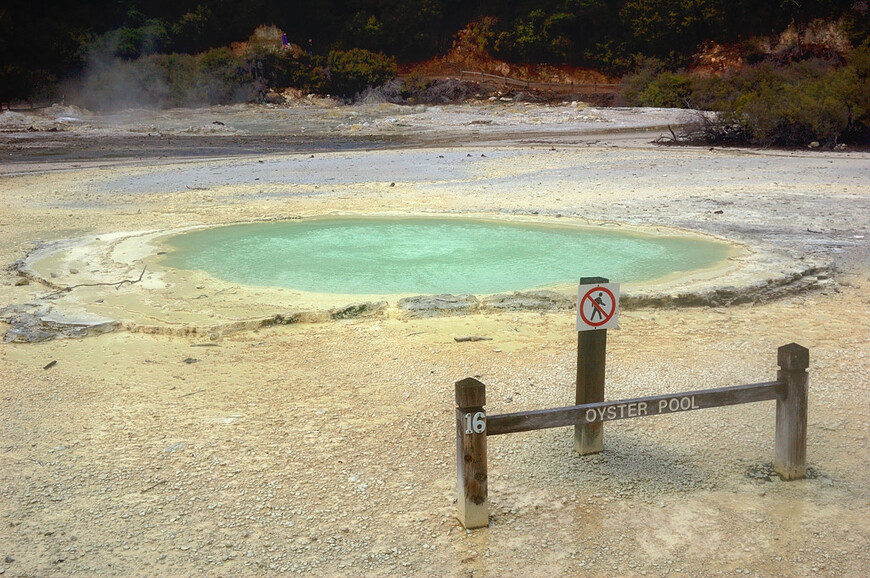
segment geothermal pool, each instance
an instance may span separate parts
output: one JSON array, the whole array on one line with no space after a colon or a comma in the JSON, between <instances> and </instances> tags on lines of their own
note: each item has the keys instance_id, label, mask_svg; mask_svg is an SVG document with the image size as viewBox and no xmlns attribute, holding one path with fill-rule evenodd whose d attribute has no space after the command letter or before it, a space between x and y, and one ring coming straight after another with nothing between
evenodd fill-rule
<instances>
[{"instance_id":1,"label":"geothermal pool","mask_svg":"<svg viewBox=\"0 0 870 578\"><path fill-rule=\"evenodd\" d=\"M225 281L247 285L281 287L305 292L368 295L465 293L486 294L549 287L578 282L581 276L604 276L621 283L638 283L716 266L734 252L728 244L699 237L671 235L651 235L599 227L459 218L373 218L339 217L224 226L186 233L166 239L170 248L162 264L177 269L200 270Z\"/></svg>"}]
</instances>

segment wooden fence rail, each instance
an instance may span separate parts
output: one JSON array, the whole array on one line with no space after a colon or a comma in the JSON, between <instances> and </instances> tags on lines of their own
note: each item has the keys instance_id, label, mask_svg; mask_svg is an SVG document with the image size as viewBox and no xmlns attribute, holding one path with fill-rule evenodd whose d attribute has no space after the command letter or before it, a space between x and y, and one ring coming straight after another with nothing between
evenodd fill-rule
<instances>
[{"instance_id":1,"label":"wooden fence rail","mask_svg":"<svg viewBox=\"0 0 870 578\"><path fill-rule=\"evenodd\" d=\"M806 477L806 441L809 351L794 343L778 348L778 372L776 381L607 402L599 402L565 407L487 416L484 407L486 403L486 386L475 378L467 378L455 383L457 444L458 518L467 529L488 526L487 437L549 428L598 423L763 401L776 400L776 421L774 469L785 481Z\"/></svg>"},{"instance_id":2,"label":"wooden fence rail","mask_svg":"<svg viewBox=\"0 0 870 578\"><path fill-rule=\"evenodd\" d=\"M600 91L605 92L612 92L618 88L620 84L606 83L557 83L530 81L517 79L506 76L474 71L460 70L460 81L468 77L471 79L479 79L480 83L491 81L506 87L510 86L531 89L549 90L560 93L571 92L576 92L581 93L590 92L595 93Z\"/></svg>"},{"instance_id":3,"label":"wooden fence rail","mask_svg":"<svg viewBox=\"0 0 870 578\"><path fill-rule=\"evenodd\" d=\"M770 382L672 394L646 397L610 402L606 402L491 416L487 417L487 432L489 436L576 425L642 417L761 401L773 400L780 397L786 385L780 381Z\"/></svg>"}]
</instances>

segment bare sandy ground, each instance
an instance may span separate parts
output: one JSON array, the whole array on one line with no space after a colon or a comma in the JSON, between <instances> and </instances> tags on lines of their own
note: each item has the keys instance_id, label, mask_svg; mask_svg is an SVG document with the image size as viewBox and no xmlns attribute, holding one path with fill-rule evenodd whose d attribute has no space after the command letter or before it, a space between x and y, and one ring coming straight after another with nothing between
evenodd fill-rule
<instances>
[{"instance_id":1,"label":"bare sandy ground","mask_svg":"<svg viewBox=\"0 0 870 578\"><path fill-rule=\"evenodd\" d=\"M27 285L15 265L0 272L0 308L15 304L54 319L97 315L123 322L121 330L83 338L0 345L0 572L4 575L239 575L298 572L325 575L658 575L863 576L870 572L870 405L867 357L870 350L870 261L866 238L870 211L868 154L657 147L649 144L679 113L495 104L405 110L387 107L334 109L314 103L298 109L175 111L138 120L67 116L68 110L24 118L0 116L0 263L29 262ZM143 233L222 223L332 214L486 214L698 232L731 241L742 253L727 267L707 275L629 290L641 296L707 295L703 307L648 307L623 311L620 330L608 335L608 399L766 381L776 376L776 347L795 341L810 349L809 479L785 483L771 475L774 415L772 402L607 424L603 455L573 456L570 429L494 437L490 443L491 526L468 533L456 522L453 382L473 374L488 385L489 413L566 405L572 402L576 340L573 313L520 311L426 319L411 319L392 309L368 318L274 326L230 326L277 312L341 306L341 297L321 302L161 271ZM52 292L75 284L136 278L147 264L141 282ZM725 287L749 297L740 305L710 302ZM35 248L67 239L66 250L38 259ZM491 336L491 341L456 343L454 336Z\"/></svg>"}]
</instances>

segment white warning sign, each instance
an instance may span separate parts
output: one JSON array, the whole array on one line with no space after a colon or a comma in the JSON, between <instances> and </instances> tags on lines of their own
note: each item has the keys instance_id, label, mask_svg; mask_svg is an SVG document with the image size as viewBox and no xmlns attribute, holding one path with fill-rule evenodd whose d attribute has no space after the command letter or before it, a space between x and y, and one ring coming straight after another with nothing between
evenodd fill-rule
<instances>
[{"instance_id":1,"label":"white warning sign","mask_svg":"<svg viewBox=\"0 0 870 578\"><path fill-rule=\"evenodd\" d=\"M618 317L619 283L608 283L605 284L580 285L578 291L577 331L583 331L601 329L618 328Z\"/></svg>"}]
</instances>

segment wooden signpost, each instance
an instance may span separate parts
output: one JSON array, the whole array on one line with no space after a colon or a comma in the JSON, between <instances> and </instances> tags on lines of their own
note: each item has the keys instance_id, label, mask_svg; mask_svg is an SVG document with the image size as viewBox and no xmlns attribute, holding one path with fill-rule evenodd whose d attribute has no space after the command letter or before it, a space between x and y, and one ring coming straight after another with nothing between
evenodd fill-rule
<instances>
[{"instance_id":1,"label":"wooden signpost","mask_svg":"<svg viewBox=\"0 0 870 578\"><path fill-rule=\"evenodd\" d=\"M609 280L602 277L585 277L580 280L578 292L577 326L578 336L576 387L575 405L604 402L607 327L616 327L618 320L618 287L608 286ZM574 435L574 449L580 456L603 452L603 428L600 422L576 424Z\"/></svg>"},{"instance_id":2,"label":"wooden signpost","mask_svg":"<svg viewBox=\"0 0 870 578\"><path fill-rule=\"evenodd\" d=\"M806 444L809 353L807 349L794 343L779 348L777 381L604 402L604 364L606 329L580 332L578 359L577 404L572 406L487 416L485 412L485 384L473 378L467 378L455 383L456 403L458 498L458 518L466 528L484 527L489 524L486 443L488 436L575 425L575 449L582 455L603 451L602 422L636 418L763 401L776 400L776 422L774 470L785 480L797 480L806 477ZM616 317L616 303L611 310L603 305L604 317L609 313ZM593 340L582 339L584 333L599 334ZM592 284L607 283L605 279L593 278ZM597 360L602 364L596 367L591 360Z\"/></svg>"}]
</instances>

